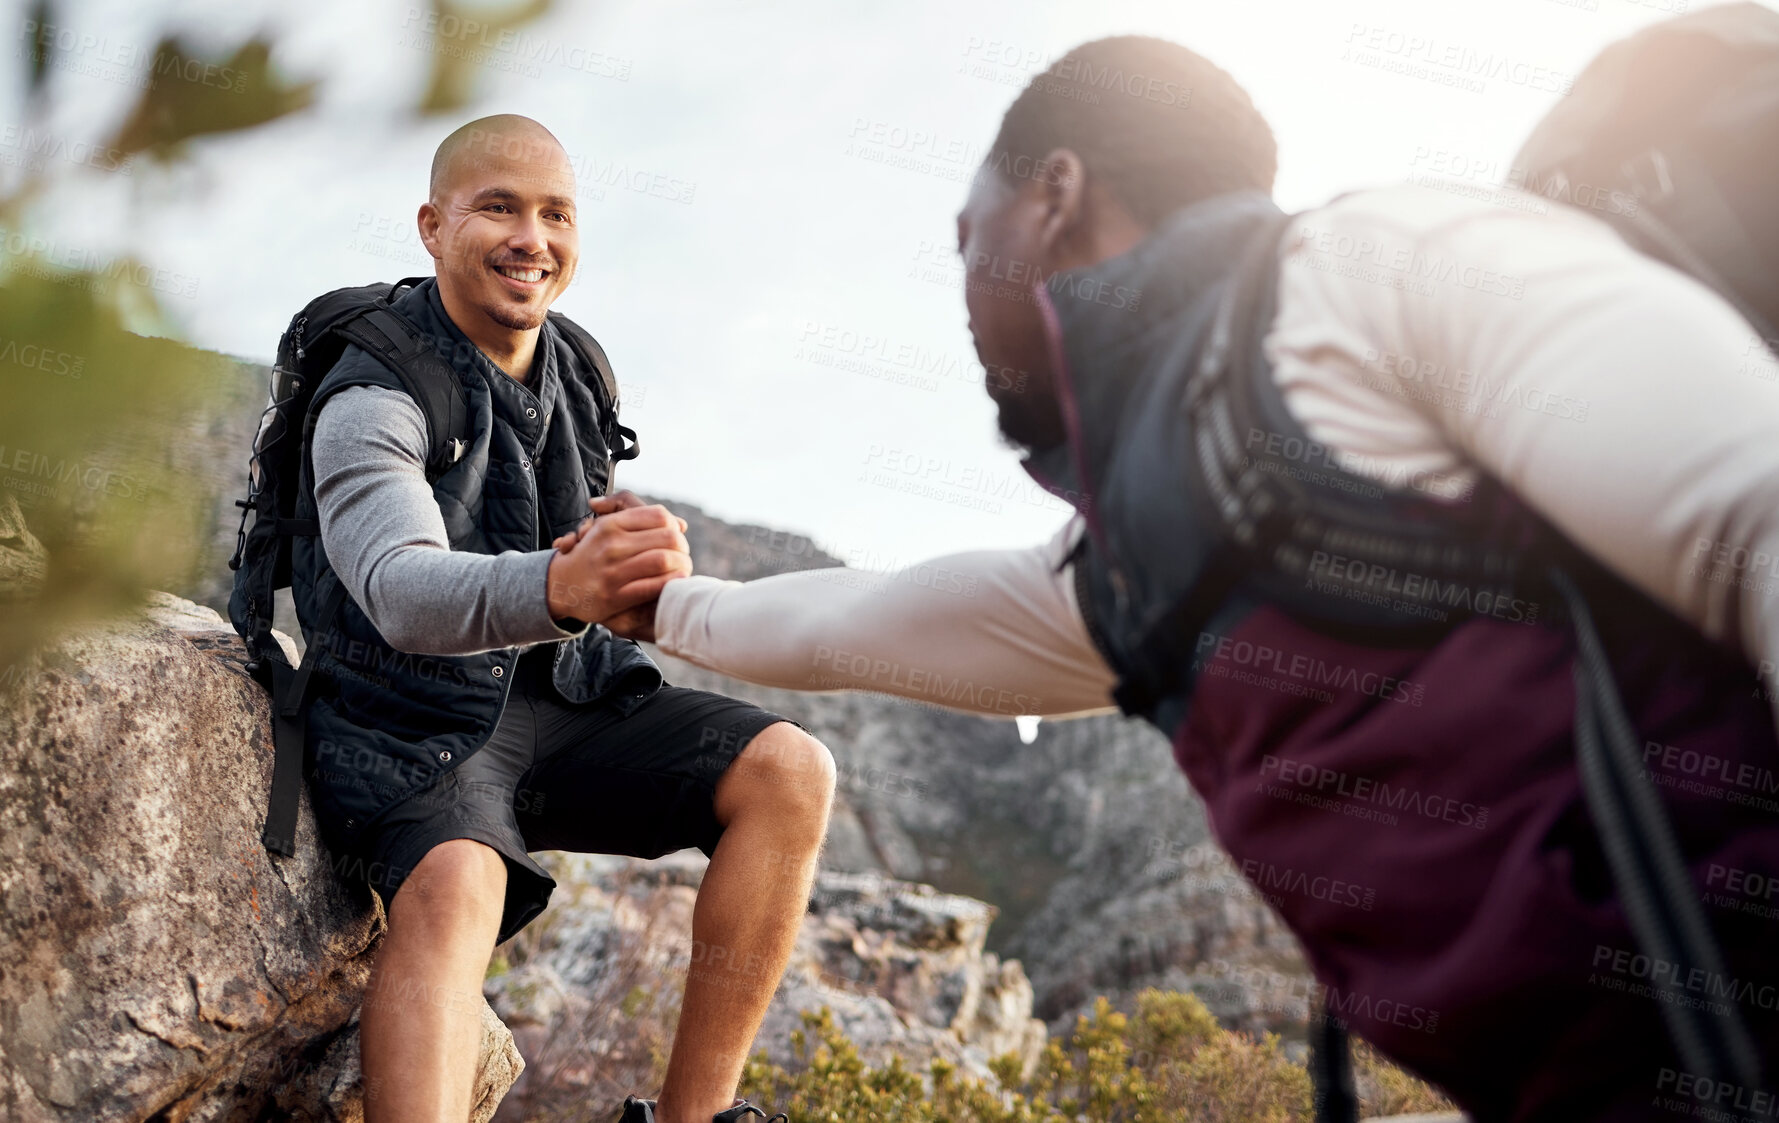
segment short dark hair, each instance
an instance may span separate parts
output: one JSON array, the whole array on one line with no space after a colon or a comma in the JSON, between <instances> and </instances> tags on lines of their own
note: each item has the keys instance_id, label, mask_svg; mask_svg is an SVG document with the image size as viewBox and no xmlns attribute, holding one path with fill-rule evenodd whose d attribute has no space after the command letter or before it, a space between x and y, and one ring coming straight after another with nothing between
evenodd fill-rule
<instances>
[{"instance_id":1,"label":"short dark hair","mask_svg":"<svg viewBox=\"0 0 1779 1123\"><path fill-rule=\"evenodd\" d=\"M1032 80L1007 111L986 162L1008 179L1025 178L1056 148L1068 148L1081 157L1090 181L1101 181L1138 221L1152 227L1177 209L1218 194L1249 188L1270 192L1276 172L1276 144L1270 128L1241 86L1225 71L1193 51L1164 39L1124 35L1078 45Z\"/></svg>"}]
</instances>

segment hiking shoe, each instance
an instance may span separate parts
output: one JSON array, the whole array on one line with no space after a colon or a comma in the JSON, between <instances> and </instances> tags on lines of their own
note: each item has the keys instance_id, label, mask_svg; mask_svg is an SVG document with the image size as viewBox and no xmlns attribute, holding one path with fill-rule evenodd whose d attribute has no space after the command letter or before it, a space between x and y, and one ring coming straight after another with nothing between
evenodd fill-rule
<instances>
[{"instance_id":1,"label":"hiking shoe","mask_svg":"<svg viewBox=\"0 0 1779 1123\"><path fill-rule=\"evenodd\" d=\"M656 1101L647 1100L631 1095L626 1098L618 1123L654 1123L653 1109Z\"/></svg>"},{"instance_id":2,"label":"hiking shoe","mask_svg":"<svg viewBox=\"0 0 1779 1123\"><path fill-rule=\"evenodd\" d=\"M767 1119L767 1123L789 1123L787 1115L779 1113L768 1118L765 1112L744 1100L737 1100L734 1106L713 1116L713 1123L740 1123L745 1117L752 1115ZM633 1095L626 1098L618 1123L654 1123L654 1113L655 1101L642 1099Z\"/></svg>"}]
</instances>

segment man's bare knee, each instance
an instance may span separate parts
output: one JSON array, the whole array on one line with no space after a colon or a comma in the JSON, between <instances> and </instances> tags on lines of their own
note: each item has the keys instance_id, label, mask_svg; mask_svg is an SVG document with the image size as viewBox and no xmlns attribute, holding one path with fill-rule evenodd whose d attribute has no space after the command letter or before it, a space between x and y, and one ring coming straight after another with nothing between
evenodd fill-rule
<instances>
[{"instance_id":1,"label":"man's bare knee","mask_svg":"<svg viewBox=\"0 0 1779 1123\"><path fill-rule=\"evenodd\" d=\"M503 857L491 847L474 839L453 839L432 847L415 866L390 902L390 923L393 928L397 917L410 918L429 927L445 926L451 929L485 927L491 922L497 928L504 903L507 874Z\"/></svg>"},{"instance_id":2,"label":"man's bare knee","mask_svg":"<svg viewBox=\"0 0 1779 1123\"><path fill-rule=\"evenodd\" d=\"M751 739L725 774L717 789L717 811L719 819L727 824L729 815L748 807L774 816L789 829L807 825L819 834L824 828L836 785L837 770L831 753L819 740L789 722L777 722Z\"/></svg>"}]
</instances>

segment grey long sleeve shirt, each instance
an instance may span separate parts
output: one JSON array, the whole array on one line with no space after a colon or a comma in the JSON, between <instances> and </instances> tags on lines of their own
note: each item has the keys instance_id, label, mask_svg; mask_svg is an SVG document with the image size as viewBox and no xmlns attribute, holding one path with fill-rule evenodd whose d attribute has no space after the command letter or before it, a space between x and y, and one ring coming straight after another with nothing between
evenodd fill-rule
<instances>
[{"instance_id":1,"label":"grey long sleeve shirt","mask_svg":"<svg viewBox=\"0 0 1779 1123\"><path fill-rule=\"evenodd\" d=\"M575 630L566 630L548 613L547 574L554 550L508 551L495 555L450 550L444 521L425 477L426 427L422 409L406 394L378 387L356 386L333 394L317 416L311 451L322 544L331 565L377 630L396 649L419 654L458 655L571 638L585 632L587 624L567 619Z\"/></svg>"}]
</instances>

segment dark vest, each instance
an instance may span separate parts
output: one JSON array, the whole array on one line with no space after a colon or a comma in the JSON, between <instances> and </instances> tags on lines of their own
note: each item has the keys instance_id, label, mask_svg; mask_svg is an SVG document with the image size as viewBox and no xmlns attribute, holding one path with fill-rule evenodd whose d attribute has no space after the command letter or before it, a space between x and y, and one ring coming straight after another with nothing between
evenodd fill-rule
<instances>
[{"instance_id":1,"label":"dark vest","mask_svg":"<svg viewBox=\"0 0 1779 1123\"><path fill-rule=\"evenodd\" d=\"M1141 715L1169 737L1223 847L1301 940L1324 993L1301 996L1312 1015L1322 1004L1398 1061L1446 1088L1477 1120L1646 1118L1662 1067L1675 1068L1656 1002L1635 992L1648 978L1612 886L1575 769L1571 633L1538 607L1459 617L1430 639L1373 642L1241 584L1198 636L1178 688ZM1077 589L1088 628L1111 667L1125 677L1141 637L1203 575L1215 543L1203 474L1187 435L1184 402L1235 257L1277 210L1266 196L1234 193L1180 211L1133 252L1049 282L1069 441L1028 458L1028 472L1084 512L1088 528L1076 557ZM1779 875L1779 753L1768 703L1752 668L1596 566L1585 581L1623 695L1736 982L1740 1008L1772 1057L1779 1049L1779 972L1771 966L1779 904L1729 892L1727 869ZM1513 496L1486 481L1464 505L1412 499L1446 517L1497 526L1514 521ZM1266 429L1310 444L1272 386ZM1119 290L1142 293L1136 310L1101 298ZM1236 972L1229 986L1260 985Z\"/></svg>"},{"instance_id":2,"label":"dark vest","mask_svg":"<svg viewBox=\"0 0 1779 1123\"><path fill-rule=\"evenodd\" d=\"M412 654L389 645L350 595L343 600L334 627L322 635L312 627L338 580L317 538L298 537L292 552L292 592L307 643L318 652L315 695L309 705L306 747L314 772L310 783L323 839L335 853L346 853L384 810L460 765L478 750L496 727L520 670L520 648L506 648L460 656ZM461 456L432 483L451 549L489 554L540 549L587 517L589 497L606 493L611 467L589 371L551 324L542 328L532 371L523 385L494 367L445 314L434 280L427 280L403 296L394 305L426 335L455 372L466 396L469 434ZM573 639L538 646L524 661L530 665L547 656L549 683L565 701L576 704L611 703L627 713L658 690L662 676L639 646L595 625ZM309 418L317 416L328 397L349 386L368 385L403 391L398 377L358 348L350 346L316 390ZM315 517L312 468L305 448L297 517Z\"/></svg>"}]
</instances>

